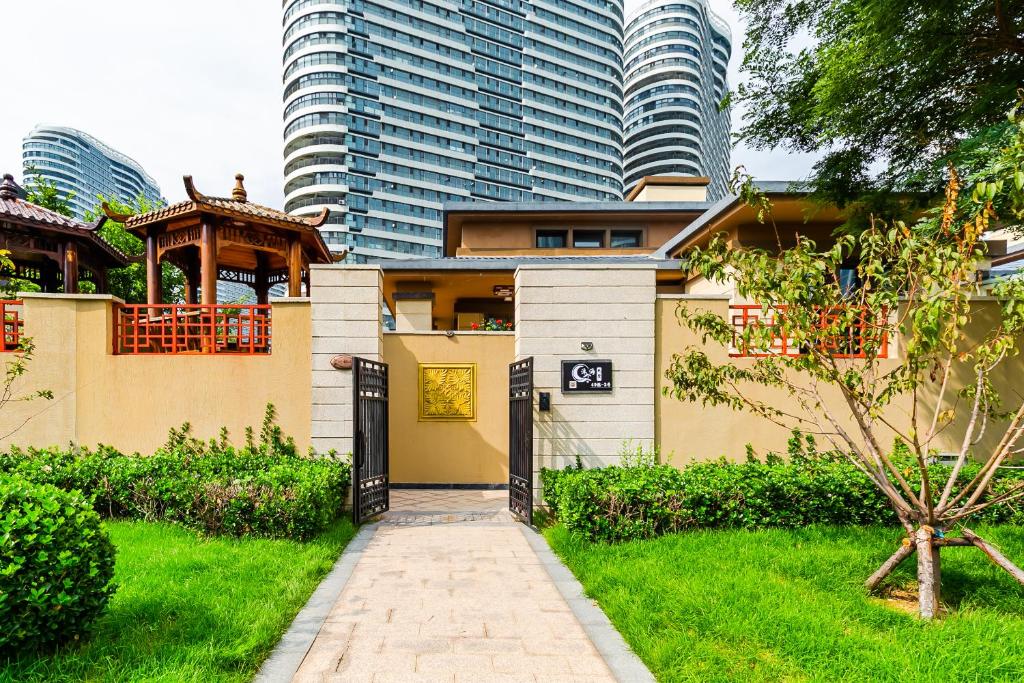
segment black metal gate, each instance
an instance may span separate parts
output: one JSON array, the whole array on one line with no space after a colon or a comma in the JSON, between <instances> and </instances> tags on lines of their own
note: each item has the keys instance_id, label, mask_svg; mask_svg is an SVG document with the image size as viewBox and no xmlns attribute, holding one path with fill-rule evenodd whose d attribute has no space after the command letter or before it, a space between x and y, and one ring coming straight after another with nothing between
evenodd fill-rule
<instances>
[{"instance_id":1,"label":"black metal gate","mask_svg":"<svg viewBox=\"0 0 1024 683\"><path fill-rule=\"evenodd\" d=\"M353 359L354 398L353 427L352 493L353 501L353 520L356 525L389 509L389 443L388 420L388 364L357 358Z\"/></svg>"},{"instance_id":2,"label":"black metal gate","mask_svg":"<svg viewBox=\"0 0 1024 683\"><path fill-rule=\"evenodd\" d=\"M509 510L528 524L532 524L533 498L533 357L509 364Z\"/></svg>"}]
</instances>

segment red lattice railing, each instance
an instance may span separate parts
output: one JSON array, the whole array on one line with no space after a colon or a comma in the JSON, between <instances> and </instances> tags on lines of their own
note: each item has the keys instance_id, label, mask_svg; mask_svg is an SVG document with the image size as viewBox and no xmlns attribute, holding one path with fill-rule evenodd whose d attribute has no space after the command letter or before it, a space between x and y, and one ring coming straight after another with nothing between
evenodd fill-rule
<instances>
[{"instance_id":1,"label":"red lattice railing","mask_svg":"<svg viewBox=\"0 0 1024 683\"><path fill-rule=\"evenodd\" d=\"M729 355L737 357L797 356L807 352L787 337L773 333L768 347L759 349L741 348L741 333L748 327L758 325L773 327L782 325L786 310L784 306L766 310L761 305L730 305L730 321L734 329L733 346ZM873 354L876 358L888 358L888 336L865 310L842 334L831 335L819 340L821 348L837 358L865 358L872 343L877 343L877 353ZM834 328L841 314L835 309L822 309L817 312L820 329Z\"/></svg>"},{"instance_id":2,"label":"red lattice railing","mask_svg":"<svg viewBox=\"0 0 1024 683\"><path fill-rule=\"evenodd\" d=\"M24 332L23 302L19 300L0 300L0 315L3 321L3 331L2 344L0 344L0 351L5 352L17 351L20 347Z\"/></svg>"},{"instance_id":3,"label":"red lattice railing","mask_svg":"<svg viewBox=\"0 0 1024 683\"><path fill-rule=\"evenodd\" d=\"M199 304L160 305L134 304L118 306L115 310L114 335L114 353L127 355L150 354L233 354L246 355L267 354L271 353L271 307L267 305L221 305Z\"/></svg>"}]
</instances>

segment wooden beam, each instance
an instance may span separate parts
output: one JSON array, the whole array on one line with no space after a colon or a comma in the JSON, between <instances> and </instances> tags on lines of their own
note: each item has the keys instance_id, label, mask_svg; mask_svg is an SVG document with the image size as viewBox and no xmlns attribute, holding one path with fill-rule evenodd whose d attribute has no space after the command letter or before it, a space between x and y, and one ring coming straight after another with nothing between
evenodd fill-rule
<instances>
[{"instance_id":1,"label":"wooden beam","mask_svg":"<svg viewBox=\"0 0 1024 683\"><path fill-rule=\"evenodd\" d=\"M216 287L218 271L217 262L217 241L216 226L205 220L201 227L200 252L201 287L202 304L217 304L217 292Z\"/></svg>"},{"instance_id":2,"label":"wooden beam","mask_svg":"<svg viewBox=\"0 0 1024 683\"><path fill-rule=\"evenodd\" d=\"M302 273L302 249L301 240L296 237L289 242L288 249L288 292L290 297L301 297Z\"/></svg>"},{"instance_id":3,"label":"wooden beam","mask_svg":"<svg viewBox=\"0 0 1024 683\"><path fill-rule=\"evenodd\" d=\"M157 235L155 229L151 229L147 232L146 239L147 295L147 304L158 304L162 303L162 266L159 259Z\"/></svg>"},{"instance_id":4,"label":"wooden beam","mask_svg":"<svg viewBox=\"0 0 1024 683\"><path fill-rule=\"evenodd\" d=\"M69 241L64 244L63 251L63 268L64 290L64 294L77 294L79 276L77 244L73 241Z\"/></svg>"}]
</instances>

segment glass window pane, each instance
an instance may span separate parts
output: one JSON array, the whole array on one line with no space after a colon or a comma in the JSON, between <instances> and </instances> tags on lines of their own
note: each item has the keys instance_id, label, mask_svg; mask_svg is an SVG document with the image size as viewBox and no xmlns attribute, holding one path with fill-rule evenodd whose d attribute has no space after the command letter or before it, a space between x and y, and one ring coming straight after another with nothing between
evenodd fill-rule
<instances>
[{"instance_id":1,"label":"glass window pane","mask_svg":"<svg viewBox=\"0 0 1024 683\"><path fill-rule=\"evenodd\" d=\"M599 248L603 247L604 239L604 231L580 230L574 230L573 235L573 246L576 248Z\"/></svg>"},{"instance_id":2,"label":"glass window pane","mask_svg":"<svg viewBox=\"0 0 1024 683\"><path fill-rule=\"evenodd\" d=\"M613 248L638 248L642 246L642 235L641 231L625 230L613 230L611 233L610 246Z\"/></svg>"},{"instance_id":3,"label":"glass window pane","mask_svg":"<svg viewBox=\"0 0 1024 683\"><path fill-rule=\"evenodd\" d=\"M566 247L567 239L567 231L563 230L538 230L536 237L536 248L562 248Z\"/></svg>"}]
</instances>

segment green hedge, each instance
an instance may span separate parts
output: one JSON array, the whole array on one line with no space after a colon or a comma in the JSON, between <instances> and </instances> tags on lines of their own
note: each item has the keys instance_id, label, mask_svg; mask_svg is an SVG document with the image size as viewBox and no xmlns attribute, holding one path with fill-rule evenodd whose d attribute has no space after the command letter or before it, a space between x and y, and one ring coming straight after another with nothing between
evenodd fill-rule
<instances>
[{"instance_id":1,"label":"green hedge","mask_svg":"<svg viewBox=\"0 0 1024 683\"><path fill-rule=\"evenodd\" d=\"M86 633L113 593L114 549L90 503L80 493L63 491L53 486L36 484L13 475L0 475L0 654L28 648L46 647L79 638Z\"/></svg>"},{"instance_id":2,"label":"green hedge","mask_svg":"<svg viewBox=\"0 0 1024 683\"><path fill-rule=\"evenodd\" d=\"M94 449L14 449L0 456L0 472L15 473L31 481L53 485L61 489L80 491L92 501L93 508L103 517L172 521L209 534L247 535L306 539L325 529L341 512L350 482L350 466L332 454L318 458L299 454L291 440L283 438L274 423L272 407L257 440L248 432L245 447L235 448L223 432L220 438L205 443L192 437L188 425L179 430L172 430L167 444L151 456L127 455L105 446Z\"/></svg>"},{"instance_id":3,"label":"green hedge","mask_svg":"<svg viewBox=\"0 0 1024 683\"><path fill-rule=\"evenodd\" d=\"M693 528L723 528L798 527L810 524L856 525L898 523L886 499L867 477L840 455L797 452L787 463L774 456L766 462L735 463L720 461L690 464L680 469L670 465L629 466L588 469L541 470L544 500L559 520L570 530L595 540L612 542L651 537ZM980 513L978 519L998 523L1024 523L1024 510L1016 506L995 506ZM995 481L993 489L997 491L1024 477L1020 470L1007 470ZM965 484L978 472L979 464L966 465L959 478ZM945 481L949 468L933 466L932 477Z\"/></svg>"}]
</instances>

